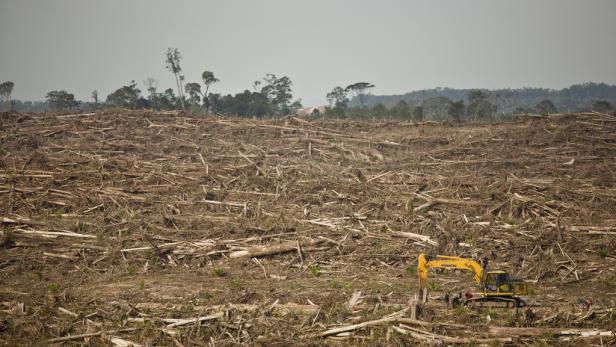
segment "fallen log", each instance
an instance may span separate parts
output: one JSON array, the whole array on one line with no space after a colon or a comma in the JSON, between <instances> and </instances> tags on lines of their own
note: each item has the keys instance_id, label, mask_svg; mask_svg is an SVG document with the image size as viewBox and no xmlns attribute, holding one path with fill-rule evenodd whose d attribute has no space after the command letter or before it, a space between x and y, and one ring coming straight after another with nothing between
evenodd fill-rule
<instances>
[{"instance_id":1,"label":"fallen log","mask_svg":"<svg viewBox=\"0 0 616 347\"><path fill-rule=\"evenodd\" d=\"M189 319L179 319L173 323L167 325L166 327L167 329L192 323L199 323L205 321L218 319L224 316L224 312L218 312L211 315L200 317Z\"/></svg>"},{"instance_id":2,"label":"fallen log","mask_svg":"<svg viewBox=\"0 0 616 347\"><path fill-rule=\"evenodd\" d=\"M40 235L44 237L48 237L53 238L60 236L70 237L87 238L96 238L96 236L95 235L83 234L67 231L57 232L47 231L29 230L21 229L17 229L15 230L19 231L24 234L29 234Z\"/></svg>"},{"instance_id":3,"label":"fallen log","mask_svg":"<svg viewBox=\"0 0 616 347\"><path fill-rule=\"evenodd\" d=\"M114 346L121 347L141 347L142 345L120 338L116 336L109 336L109 340Z\"/></svg>"},{"instance_id":4,"label":"fallen log","mask_svg":"<svg viewBox=\"0 0 616 347\"><path fill-rule=\"evenodd\" d=\"M576 232L587 231L591 234L600 234L604 233L609 235L614 234L616 234L616 227L607 226L603 227L599 226L590 226L576 225L573 225L566 227L566 230L572 232Z\"/></svg>"},{"instance_id":5,"label":"fallen log","mask_svg":"<svg viewBox=\"0 0 616 347\"><path fill-rule=\"evenodd\" d=\"M433 200L414 208L413 211L414 213L418 213L429 209L431 207L439 203L438 201L434 200Z\"/></svg>"},{"instance_id":6,"label":"fallen log","mask_svg":"<svg viewBox=\"0 0 616 347\"><path fill-rule=\"evenodd\" d=\"M330 329L320 333L318 336L325 337L339 334L361 329L367 327L379 325L385 323L398 323L415 325L423 327L442 326L453 328L467 328L468 326L460 324L448 323L434 323L426 322L410 318L401 317L405 310L403 310L381 319L374 320Z\"/></svg>"},{"instance_id":7,"label":"fallen log","mask_svg":"<svg viewBox=\"0 0 616 347\"><path fill-rule=\"evenodd\" d=\"M448 344L475 344L479 343L482 344L495 343L493 342L504 343L513 342L513 338L509 337L479 338L453 337L434 333L400 324L400 327L395 326L391 327L398 332L404 334L409 334L415 338L429 342L438 342Z\"/></svg>"},{"instance_id":8,"label":"fallen log","mask_svg":"<svg viewBox=\"0 0 616 347\"><path fill-rule=\"evenodd\" d=\"M577 335L582 337L601 336L615 336L614 331L609 331L593 329L579 329L557 328L540 328L530 327L526 328L518 327L489 327L489 334L495 336L530 336L547 335L560 336Z\"/></svg>"},{"instance_id":9,"label":"fallen log","mask_svg":"<svg viewBox=\"0 0 616 347\"><path fill-rule=\"evenodd\" d=\"M127 329L114 330L104 331L100 331L91 333L87 333L75 335L70 335L62 337L49 339L48 342L52 343L79 339L98 336L105 334L109 334L121 332L131 332L137 330L136 328L125 328Z\"/></svg>"},{"instance_id":10,"label":"fallen log","mask_svg":"<svg viewBox=\"0 0 616 347\"><path fill-rule=\"evenodd\" d=\"M229 255L230 258L255 257L265 256L270 255L289 252L297 250L298 241L288 241L283 243L274 245L256 246L250 247L246 249L239 251L234 252ZM301 247L314 246L322 241L318 241L313 240L306 242L300 242Z\"/></svg>"},{"instance_id":11,"label":"fallen log","mask_svg":"<svg viewBox=\"0 0 616 347\"><path fill-rule=\"evenodd\" d=\"M399 237L402 237L410 239L415 241L427 243L434 246L438 246L438 242L433 240L428 236L409 232L396 231L392 231L392 235Z\"/></svg>"},{"instance_id":12,"label":"fallen log","mask_svg":"<svg viewBox=\"0 0 616 347\"><path fill-rule=\"evenodd\" d=\"M385 323L394 322L397 317L387 317L381 319L369 321L364 322L331 329L325 331L320 333L319 336L324 337L352 331L360 329L367 327L379 325Z\"/></svg>"},{"instance_id":13,"label":"fallen log","mask_svg":"<svg viewBox=\"0 0 616 347\"><path fill-rule=\"evenodd\" d=\"M3 224L17 224L38 225L42 225L42 223L35 222L29 219L25 218L16 218L18 217L12 218L4 217L0 217L0 223Z\"/></svg>"}]
</instances>

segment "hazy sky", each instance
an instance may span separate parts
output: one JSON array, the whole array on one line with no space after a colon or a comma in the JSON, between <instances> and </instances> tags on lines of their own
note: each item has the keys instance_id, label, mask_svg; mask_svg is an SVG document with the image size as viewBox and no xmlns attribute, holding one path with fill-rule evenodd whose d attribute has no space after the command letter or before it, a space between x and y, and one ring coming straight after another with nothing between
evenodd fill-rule
<instances>
[{"instance_id":1,"label":"hazy sky","mask_svg":"<svg viewBox=\"0 0 616 347\"><path fill-rule=\"evenodd\" d=\"M206 69L214 72L222 81L213 87L213 92L236 93L250 88L253 82L268 73L290 76L294 84L294 97L302 99L306 105L325 103L324 95L335 86L364 80L376 84L374 94L390 94L440 86L489 88L535 86L557 88L588 81L616 84L616 0L430 0L422 1L400 0L359 1L323 0L262 0L179 1L0 0L0 81L11 80L16 83L14 97L21 99L42 99L49 90L65 89L83 100L89 99L92 90L97 89L102 97L133 79L145 90L142 81L151 76L159 81L159 89L174 87L173 76L165 69L164 54L168 47L177 47L184 56L182 65L187 81L200 81L201 72Z\"/></svg>"}]
</instances>

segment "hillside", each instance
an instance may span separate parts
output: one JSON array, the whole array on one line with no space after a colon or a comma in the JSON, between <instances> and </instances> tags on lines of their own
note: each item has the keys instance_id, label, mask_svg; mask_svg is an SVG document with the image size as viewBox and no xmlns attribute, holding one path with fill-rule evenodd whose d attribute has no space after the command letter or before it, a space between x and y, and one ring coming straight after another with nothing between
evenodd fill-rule
<instances>
[{"instance_id":1,"label":"hillside","mask_svg":"<svg viewBox=\"0 0 616 347\"><path fill-rule=\"evenodd\" d=\"M482 90L488 94L491 102L498 105L497 114L509 114L519 109L534 110L536 105L543 99L550 99L560 112L573 112L583 110L589 110L593 102L599 100L605 100L616 106L616 86L602 83L588 83L575 85L559 90L537 88ZM453 101L463 100L467 104L467 97L471 89L434 88L434 89L415 91L400 95L368 95L366 99L366 106L372 106L381 103L390 108L402 100L412 105L421 105L424 100L437 97L445 97ZM351 105L358 105L358 101L355 97L351 102Z\"/></svg>"}]
</instances>

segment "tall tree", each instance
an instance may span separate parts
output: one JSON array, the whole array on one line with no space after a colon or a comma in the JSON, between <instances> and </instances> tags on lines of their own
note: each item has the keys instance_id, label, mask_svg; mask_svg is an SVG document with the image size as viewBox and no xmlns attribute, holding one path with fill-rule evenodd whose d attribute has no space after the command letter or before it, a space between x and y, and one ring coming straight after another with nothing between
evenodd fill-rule
<instances>
[{"instance_id":1,"label":"tall tree","mask_svg":"<svg viewBox=\"0 0 616 347\"><path fill-rule=\"evenodd\" d=\"M220 81L219 79L215 77L214 73L206 70L202 74L202 78L203 82L206 87L204 95L207 97L210 86Z\"/></svg>"},{"instance_id":2,"label":"tall tree","mask_svg":"<svg viewBox=\"0 0 616 347\"><path fill-rule=\"evenodd\" d=\"M348 106L348 102L347 91L341 87L337 86L332 89L332 91L326 94L326 97L329 102L329 108L328 113L338 117L342 117L346 114Z\"/></svg>"},{"instance_id":3,"label":"tall tree","mask_svg":"<svg viewBox=\"0 0 616 347\"><path fill-rule=\"evenodd\" d=\"M96 110L98 107L98 92L97 90L93 90L91 94L92 98L94 101L94 109Z\"/></svg>"},{"instance_id":4,"label":"tall tree","mask_svg":"<svg viewBox=\"0 0 616 347\"><path fill-rule=\"evenodd\" d=\"M157 86L157 80L151 77L147 77L143 82L143 83L146 87L146 89L148 93L148 98L150 102L150 107L154 109L159 109L158 103Z\"/></svg>"},{"instance_id":5,"label":"tall tree","mask_svg":"<svg viewBox=\"0 0 616 347\"><path fill-rule=\"evenodd\" d=\"M137 102L140 96L140 89L138 89L135 81L133 79L127 86L123 86L107 96L106 102L112 105L120 107L135 108L137 107Z\"/></svg>"},{"instance_id":6,"label":"tall tree","mask_svg":"<svg viewBox=\"0 0 616 347\"><path fill-rule=\"evenodd\" d=\"M330 108L334 107L340 104L344 104L346 105L348 103L347 92L346 90L338 86L334 87L332 91L326 94L326 97L329 102L329 104Z\"/></svg>"},{"instance_id":7,"label":"tall tree","mask_svg":"<svg viewBox=\"0 0 616 347\"><path fill-rule=\"evenodd\" d=\"M46 94L46 99L50 107L55 110L63 110L70 109L78 104L78 103L75 99L73 94L69 93L64 90L59 91L51 91Z\"/></svg>"},{"instance_id":8,"label":"tall tree","mask_svg":"<svg viewBox=\"0 0 616 347\"><path fill-rule=\"evenodd\" d=\"M14 83L11 81L7 81L0 84L0 98L1 98L8 104L9 108L9 110L12 110L12 102L11 97L14 87Z\"/></svg>"},{"instance_id":9,"label":"tall tree","mask_svg":"<svg viewBox=\"0 0 616 347\"><path fill-rule=\"evenodd\" d=\"M365 100L367 94L367 90L375 87L376 86L367 82L358 82L345 87L345 91L352 93L359 99L360 105L363 109Z\"/></svg>"},{"instance_id":10,"label":"tall tree","mask_svg":"<svg viewBox=\"0 0 616 347\"><path fill-rule=\"evenodd\" d=\"M166 64L167 69L173 73L176 80L177 89L178 93L179 103L184 110L184 97L182 89L182 82L184 77L180 74L182 70L180 64L182 57L177 48L168 48L166 55Z\"/></svg>"},{"instance_id":11,"label":"tall tree","mask_svg":"<svg viewBox=\"0 0 616 347\"><path fill-rule=\"evenodd\" d=\"M190 82L192 83L187 83L185 86L185 90L189 97L190 103L194 106L198 106L200 102L202 93L201 92L201 88L200 84L195 82ZM205 100L205 95L204 98Z\"/></svg>"},{"instance_id":12,"label":"tall tree","mask_svg":"<svg viewBox=\"0 0 616 347\"><path fill-rule=\"evenodd\" d=\"M289 77L285 76L279 78L274 74L267 74L265 78L263 79L265 83L260 92L265 95L274 107L277 113L285 115L290 113L292 110L290 103L292 99L292 82Z\"/></svg>"}]
</instances>

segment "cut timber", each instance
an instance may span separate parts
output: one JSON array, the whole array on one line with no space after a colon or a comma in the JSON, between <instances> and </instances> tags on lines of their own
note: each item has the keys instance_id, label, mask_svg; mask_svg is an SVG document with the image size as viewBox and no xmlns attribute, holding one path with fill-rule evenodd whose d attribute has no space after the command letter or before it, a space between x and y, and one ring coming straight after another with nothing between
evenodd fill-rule
<instances>
[{"instance_id":1,"label":"cut timber","mask_svg":"<svg viewBox=\"0 0 616 347\"><path fill-rule=\"evenodd\" d=\"M268 176L266 172L262 169L253 161L240 151L238 151L238 154L241 156L251 164L261 173L266 177Z\"/></svg>"},{"instance_id":2,"label":"cut timber","mask_svg":"<svg viewBox=\"0 0 616 347\"><path fill-rule=\"evenodd\" d=\"M166 327L167 329L192 323L199 323L205 321L218 319L224 316L224 312L219 312L214 314L206 316L189 319L181 319L176 322L167 325Z\"/></svg>"},{"instance_id":3,"label":"cut timber","mask_svg":"<svg viewBox=\"0 0 616 347\"><path fill-rule=\"evenodd\" d=\"M594 329L579 329L557 328L536 328L498 327L489 327L489 334L495 336L532 336L547 335L562 336L575 335L583 337L602 336L615 336L614 332L610 331L605 331Z\"/></svg>"},{"instance_id":4,"label":"cut timber","mask_svg":"<svg viewBox=\"0 0 616 347\"><path fill-rule=\"evenodd\" d=\"M410 327L400 323L400 327L393 326L393 329L402 334L409 334L415 338L418 339L433 343L435 342L439 342L447 344L474 344L481 343L479 344L500 343L504 343L513 342L513 338L509 337L483 338L474 338L452 337L433 333L420 329Z\"/></svg>"},{"instance_id":5,"label":"cut timber","mask_svg":"<svg viewBox=\"0 0 616 347\"><path fill-rule=\"evenodd\" d=\"M125 328L127 329L116 330L104 331L100 331L91 333L87 333L75 335L71 335L63 337L49 339L48 342L52 343L79 339L98 336L105 334L109 334L121 332L131 332L137 330L136 328Z\"/></svg>"},{"instance_id":6,"label":"cut timber","mask_svg":"<svg viewBox=\"0 0 616 347\"><path fill-rule=\"evenodd\" d=\"M417 213L428 210L428 209L437 204L438 204L438 201L434 200L432 201L430 201L419 206L414 208L412 212Z\"/></svg>"},{"instance_id":7,"label":"cut timber","mask_svg":"<svg viewBox=\"0 0 616 347\"><path fill-rule=\"evenodd\" d=\"M415 241L427 243L434 246L438 246L438 242L433 240L428 236L409 232L395 231L391 231L394 236L407 238Z\"/></svg>"},{"instance_id":8,"label":"cut timber","mask_svg":"<svg viewBox=\"0 0 616 347\"><path fill-rule=\"evenodd\" d=\"M244 250L234 252L229 255L230 258L255 257L264 256L295 251L297 250L298 241L289 241L283 243L274 245L258 246L250 247ZM312 241L304 242L300 243L302 247L313 246L319 243L319 241L310 240Z\"/></svg>"},{"instance_id":9,"label":"cut timber","mask_svg":"<svg viewBox=\"0 0 616 347\"><path fill-rule=\"evenodd\" d=\"M24 234L28 234L41 235L41 236L54 238L60 236L70 237L87 238L96 238L96 235L81 234L68 231L58 232L46 231L30 230L20 229L16 229L19 231L23 233Z\"/></svg>"},{"instance_id":10,"label":"cut timber","mask_svg":"<svg viewBox=\"0 0 616 347\"><path fill-rule=\"evenodd\" d=\"M281 317L289 314L304 315L312 315L319 311L320 306L316 305L309 305L293 303L279 304L277 303L271 307L272 314ZM237 304L231 303L224 305L202 306L193 306L193 310L200 311L210 310L218 313L231 311L250 312L255 312L262 308L258 305L252 304ZM170 309L177 310L181 310L184 305L178 304L169 304L151 303L137 303L134 306L140 309L157 310L166 310ZM160 318L159 320L168 324L176 323L185 321L188 319L168 318ZM129 318L128 321L133 322L144 322L152 318L147 318L139 317L137 318Z\"/></svg>"},{"instance_id":11,"label":"cut timber","mask_svg":"<svg viewBox=\"0 0 616 347\"><path fill-rule=\"evenodd\" d=\"M114 346L121 347L141 347L142 345L123 339L116 336L109 336L109 340Z\"/></svg>"},{"instance_id":12,"label":"cut timber","mask_svg":"<svg viewBox=\"0 0 616 347\"><path fill-rule=\"evenodd\" d=\"M379 325L381 324L395 321L397 317L387 317L381 319L363 322L361 323L335 328L327 330L319 334L319 336L324 337L352 331L360 329L371 326Z\"/></svg>"},{"instance_id":13,"label":"cut timber","mask_svg":"<svg viewBox=\"0 0 616 347\"><path fill-rule=\"evenodd\" d=\"M16 218L0 217L0 223L5 224L18 224L37 225L42 225L42 223L38 223L26 218Z\"/></svg>"},{"instance_id":14,"label":"cut timber","mask_svg":"<svg viewBox=\"0 0 616 347\"><path fill-rule=\"evenodd\" d=\"M204 203L210 204L223 205L228 206L241 208L245 208L246 206L247 205L243 203L231 202L220 201L208 200L203 200Z\"/></svg>"},{"instance_id":15,"label":"cut timber","mask_svg":"<svg viewBox=\"0 0 616 347\"><path fill-rule=\"evenodd\" d=\"M581 232L586 231L590 234L602 235L616 235L616 227L610 227L590 226L573 225L571 226L566 227L567 232L568 231L575 232Z\"/></svg>"},{"instance_id":16,"label":"cut timber","mask_svg":"<svg viewBox=\"0 0 616 347\"><path fill-rule=\"evenodd\" d=\"M409 318L400 317L406 310L396 312L386 317L379 319L330 329L320 333L318 336L324 337L341 334L371 326L379 325L385 323L398 323L409 324L423 327L442 326L460 329L464 329L468 327L467 325L450 323L434 323L426 322Z\"/></svg>"}]
</instances>

